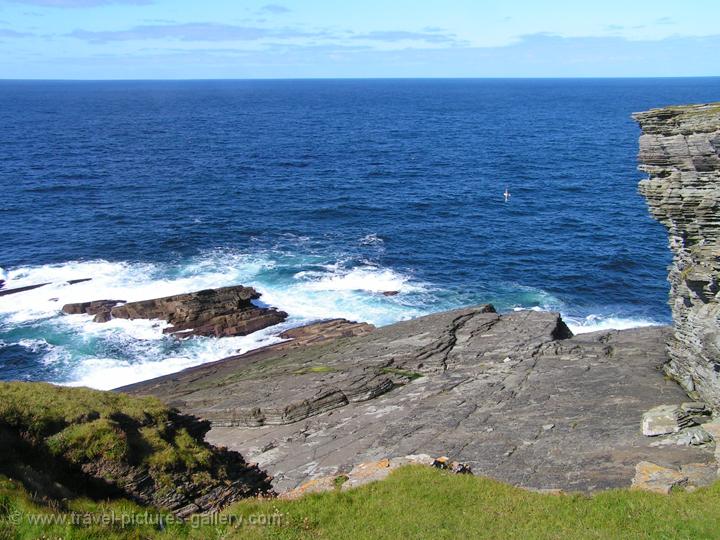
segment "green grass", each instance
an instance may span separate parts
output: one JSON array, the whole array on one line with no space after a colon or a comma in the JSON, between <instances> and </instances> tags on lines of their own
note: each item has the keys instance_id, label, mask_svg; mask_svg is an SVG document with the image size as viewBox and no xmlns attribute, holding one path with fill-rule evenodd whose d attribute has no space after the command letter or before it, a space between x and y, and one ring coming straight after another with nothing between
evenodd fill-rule
<instances>
[{"instance_id":1,"label":"green grass","mask_svg":"<svg viewBox=\"0 0 720 540\"><path fill-rule=\"evenodd\" d=\"M340 475L335 478L333 482L336 489L341 489L342 485L349 480L349 477L345 475Z\"/></svg>"},{"instance_id":2,"label":"green grass","mask_svg":"<svg viewBox=\"0 0 720 540\"><path fill-rule=\"evenodd\" d=\"M332 492L307 496L296 501L248 499L225 510L220 519L208 524L171 523L173 517L165 514L163 527L158 526L157 511L125 501L100 502L79 498L56 503L36 500L19 483L0 476L0 539L221 539L335 539L417 538L438 539L470 538L589 539L624 538L718 538L720 529L720 483L691 493L680 491L667 496L626 490L613 490L592 496L539 494L519 489L492 480L466 475L454 475L427 467L414 466L398 469L385 481L342 492L342 476ZM120 394L42 384L0 383L0 424L13 429L51 454L79 464L101 458L111 461L145 462L155 476L158 490L177 490L168 471L185 470L199 487L215 485L208 473L213 457L211 451L183 429L169 430L166 425L174 413L160 402L151 398L136 398ZM12 459L21 459L21 450L0 441L0 459L4 451ZM396 374L411 378L416 373L392 370ZM38 521L38 517L65 520L52 523ZM326 366L317 365L308 367L322 373ZM142 522L121 523L134 516ZM272 523L268 525L252 524L252 520Z\"/></svg>"},{"instance_id":3,"label":"green grass","mask_svg":"<svg viewBox=\"0 0 720 540\"><path fill-rule=\"evenodd\" d=\"M172 413L168 407L154 397L138 398L119 393L98 391L85 388L70 388L41 383L0 383L0 423L16 430L38 447L48 451L53 455L62 457L71 463L80 464L97 459L120 462L145 463L157 471L179 470L192 470L209 466L212 455L206 447L193 439L184 428L173 431L167 429Z\"/></svg>"},{"instance_id":4,"label":"green grass","mask_svg":"<svg viewBox=\"0 0 720 540\"><path fill-rule=\"evenodd\" d=\"M54 525L45 527L31 524L28 519L35 513L52 511L31 502L26 492L12 482L0 479L0 538L112 539L116 538L219 539L326 539L390 539L521 538L534 539L717 538L720 530L720 484L689 493L677 492L667 496L627 490L613 490L591 496L539 494L512 487L492 480L465 475L456 475L421 466L409 466L393 472L388 479L353 490L311 495L295 501L267 500L249 500L234 505L222 514L224 520L234 519L234 524L216 523L193 527L191 523L167 525L164 531L153 525ZM84 500L70 502L70 511L125 514L143 513L148 510L123 501L102 504ZM249 525L251 520L275 523L271 525Z\"/></svg>"},{"instance_id":5,"label":"green grass","mask_svg":"<svg viewBox=\"0 0 720 540\"><path fill-rule=\"evenodd\" d=\"M141 424L151 422L155 423L167 421L169 409L156 398L138 398L119 393L98 391L85 388L75 388L61 387L44 383L16 383L0 383L0 419L7 425L21 427L34 437L43 437L54 434L71 424L81 424L104 418L122 417Z\"/></svg>"}]
</instances>

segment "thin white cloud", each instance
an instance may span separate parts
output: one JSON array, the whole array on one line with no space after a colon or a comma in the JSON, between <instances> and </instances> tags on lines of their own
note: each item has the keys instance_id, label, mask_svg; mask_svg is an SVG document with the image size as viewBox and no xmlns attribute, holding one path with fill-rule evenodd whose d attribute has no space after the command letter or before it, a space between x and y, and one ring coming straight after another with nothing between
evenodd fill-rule
<instances>
[{"instance_id":1,"label":"thin white cloud","mask_svg":"<svg viewBox=\"0 0 720 540\"><path fill-rule=\"evenodd\" d=\"M139 5L147 5L153 3L153 0L9 0L18 3L43 7L64 8L81 8L96 7L114 4Z\"/></svg>"},{"instance_id":2,"label":"thin white cloud","mask_svg":"<svg viewBox=\"0 0 720 540\"><path fill-rule=\"evenodd\" d=\"M224 41L256 41L267 38L282 39L317 37L325 36L325 32L309 32L288 28L280 29L212 23L182 23L178 24L151 24L137 26L127 30L105 31L94 31L77 29L67 35L93 43L101 43L140 40L154 40L207 41L215 42Z\"/></svg>"},{"instance_id":3,"label":"thin white cloud","mask_svg":"<svg viewBox=\"0 0 720 540\"><path fill-rule=\"evenodd\" d=\"M4 29L0 28L0 38L21 38L30 37L34 35L34 34L26 32L20 32L10 29Z\"/></svg>"},{"instance_id":4,"label":"thin white cloud","mask_svg":"<svg viewBox=\"0 0 720 540\"><path fill-rule=\"evenodd\" d=\"M453 43L457 41L456 36L450 33L439 33L434 29L431 31L422 32L400 31L373 31L363 34L353 35L351 39L386 42L413 41L421 41L429 43Z\"/></svg>"},{"instance_id":5,"label":"thin white cloud","mask_svg":"<svg viewBox=\"0 0 720 540\"><path fill-rule=\"evenodd\" d=\"M227 47L181 48L155 42L156 48L133 52L100 53L97 48L88 56L44 58L37 62L18 62L13 76L21 78L158 78L162 79L203 78L410 77L602 77L697 76L720 75L716 59L720 54L720 35L699 37L689 36L637 41L615 36L595 37L566 37L546 33L523 36L511 44L491 47L436 46L432 47L419 46L388 50L368 46L347 48L348 43L329 41L320 45L275 42L267 40L248 49Z\"/></svg>"}]
</instances>

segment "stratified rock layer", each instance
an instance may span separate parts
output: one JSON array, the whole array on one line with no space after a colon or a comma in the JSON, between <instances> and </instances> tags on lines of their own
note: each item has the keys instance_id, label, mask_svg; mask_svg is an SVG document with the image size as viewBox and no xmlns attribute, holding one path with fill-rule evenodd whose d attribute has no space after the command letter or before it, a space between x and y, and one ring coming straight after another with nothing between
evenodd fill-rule
<instances>
[{"instance_id":1,"label":"stratified rock layer","mask_svg":"<svg viewBox=\"0 0 720 540\"><path fill-rule=\"evenodd\" d=\"M116 305L124 301L110 300L101 300L63 305L63 312L67 314L85 313L95 315L95 322L106 322L112 318L133 319L162 319L173 325L163 331L179 337L198 336L206 336L221 337L246 335L284 321L287 317L287 313L272 308L258 307L251 302L261 296L255 289L238 285L189 293Z\"/></svg>"},{"instance_id":2,"label":"stratified rock layer","mask_svg":"<svg viewBox=\"0 0 720 540\"><path fill-rule=\"evenodd\" d=\"M689 391L695 393L717 410L720 406L720 114L720 103L656 109L634 115L643 131L640 141L640 169L648 174L648 178L640 182L640 191L646 197L653 216L667 227L673 262L669 269L670 301L674 322L674 339L669 342L670 361L665 369Z\"/></svg>"},{"instance_id":3,"label":"stratified rock layer","mask_svg":"<svg viewBox=\"0 0 720 540\"><path fill-rule=\"evenodd\" d=\"M412 455L446 456L470 466L474 473L537 489L591 490L630 485L638 462L649 461L667 467L715 461L711 449L673 445L654 446L657 437L645 437L641 430L642 414L656 406L689 401L680 387L662 374L669 328L661 327L572 335L557 313L526 311L500 315L489 306L477 306L428 316L372 330L345 322L323 323L350 336L323 338L322 328L298 330L298 336L316 334L312 343L301 345L292 341L120 389L128 393L154 395L184 411L210 420L214 424L207 441L237 450L273 475L276 491L286 492L314 479L346 474L360 464Z\"/></svg>"}]
</instances>

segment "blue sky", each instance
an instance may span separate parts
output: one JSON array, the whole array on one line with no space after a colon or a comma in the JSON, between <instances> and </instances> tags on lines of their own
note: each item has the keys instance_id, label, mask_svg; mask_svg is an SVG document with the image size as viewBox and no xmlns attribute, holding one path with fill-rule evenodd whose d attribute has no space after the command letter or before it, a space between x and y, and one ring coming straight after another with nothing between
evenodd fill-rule
<instances>
[{"instance_id":1,"label":"blue sky","mask_svg":"<svg viewBox=\"0 0 720 540\"><path fill-rule=\"evenodd\" d=\"M277 78L320 77L553 77L720 76L720 0L605 0L601 2L508 0L504 1L466 0L345 0L260 0L0 0L0 78L97 79Z\"/></svg>"}]
</instances>

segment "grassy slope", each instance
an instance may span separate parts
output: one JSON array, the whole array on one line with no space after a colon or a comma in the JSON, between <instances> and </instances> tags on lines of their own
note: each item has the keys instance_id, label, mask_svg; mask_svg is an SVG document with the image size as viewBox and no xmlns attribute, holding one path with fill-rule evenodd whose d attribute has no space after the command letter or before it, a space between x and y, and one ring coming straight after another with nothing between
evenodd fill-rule
<instances>
[{"instance_id":1,"label":"grassy slope","mask_svg":"<svg viewBox=\"0 0 720 540\"><path fill-rule=\"evenodd\" d=\"M22 488L7 480L0 481L0 538L169 538L209 538L426 538L430 539L481 538L717 538L720 530L720 484L691 493L677 492L667 496L623 490L605 492L589 497L577 495L548 495L529 492L486 479L469 476L457 476L431 469L416 466L399 469L386 480L351 491L312 495L296 501L252 500L237 504L226 511L225 515L248 516L282 514L281 526L205 525L195 529L188 524L168 526L164 531L152 526L41 526L28 524L28 514L51 511L31 503ZM142 513L147 510L123 501L103 505L84 500L70 502L68 510L78 512ZM18 527L9 523L18 513L20 517Z\"/></svg>"},{"instance_id":2,"label":"grassy slope","mask_svg":"<svg viewBox=\"0 0 720 540\"><path fill-rule=\"evenodd\" d=\"M150 397L140 398L112 392L105 392L83 388L70 388L41 383L1 382L0 387L0 424L16 430L55 456L62 456L70 462L79 464L90 460L102 458L109 461L137 463L146 463L154 470L186 469L190 471L209 467L210 452L190 436L184 428L170 433L166 427L171 417L171 410L159 400ZM6 458L4 454L13 448L0 448L0 459Z\"/></svg>"}]
</instances>

